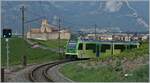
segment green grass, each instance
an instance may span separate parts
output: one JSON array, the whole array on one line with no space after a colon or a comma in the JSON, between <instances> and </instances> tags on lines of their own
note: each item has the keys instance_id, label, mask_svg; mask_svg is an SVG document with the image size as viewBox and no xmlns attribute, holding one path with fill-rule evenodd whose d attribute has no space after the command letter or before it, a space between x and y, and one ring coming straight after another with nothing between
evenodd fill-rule
<instances>
[{"instance_id":1,"label":"green grass","mask_svg":"<svg viewBox=\"0 0 150 83\"><path fill-rule=\"evenodd\" d=\"M55 48L53 49L59 48L59 43L58 39L55 39L51 40L46 40L48 41L40 40L30 40L36 42L42 45L47 46L51 48ZM67 40L63 39L61 39L60 42L60 47L63 48L65 48L63 47L67 44Z\"/></svg>"},{"instance_id":2,"label":"green grass","mask_svg":"<svg viewBox=\"0 0 150 83\"><path fill-rule=\"evenodd\" d=\"M67 64L63 66L60 70L60 72L64 74L66 76L72 80L79 82L110 82L114 80L115 81L117 81L119 77L117 72L112 72L113 70L111 68L105 67L104 66L98 69L90 68L92 69L84 68L83 68L77 65L77 63L73 63L71 64Z\"/></svg>"},{"instance_id":3,"label":"green grass","mask_svg":"<svg viewBox=\"0 0 150 83\"><path fill-rule=\"evenodd\" d=\"M22 62L22 56L25 55L27 56L28 61L29 65L31 63L38 63L45 62L58 59L62 58L62 56L58 56L58 54L49 50L45 50L38 48L31 48L31 46L25 42L22 38L12 38L9 40L10 50L10 65L14 65L21 64ZM2 65L6 65L6 43L4 39L1 39L1 61Z\"/></svg>"},{"instance_id":4,"label":"green grass","mask_svg":"<svg viewBox=\"0 0 150 83\"><path fill-rule=\"evenodd\" d=\"M143 66L138 68L133 71L129 72L133 74L133 76L128 77L124 79L124 81L133 82L133 81L136 82L148 82L149 80L149 64L145 64L147 65L143 65Z\"/></svg>"},{"instance_id":5,"label":"green grass","mask_svg":"<svg viewBox=\"0 0 150 83\"><path fill-rule=\"evenodd\" d=\"M111 51L112 50L106 50L106 52L105 53L101 53L100 57L98 58L102 59L106 59L111 56L112 56ZM120 50L114 50L114 55L122 53L120 51Z\"/></svg>"},{"instance_id":6,"label":"green grass","mask_svg":"<svg viewBox=\"0 0 150 83\"><path fill-rule=\"evenodd\" d=\"M65 64L59 71L69 78L69 79L79 82L148 82L149 76L148 78L149 74L149 65L147 64L148 65L141 66L138 68L134 70L130 70L129 73L130 74L132 74L132 76L125 77L121 72L114 71L114 69L112 67L107 65L98 67L98 68L93 67L89 68L88 67L86 68L83 67L78 65L79 63L80 62L75 62L77 63Z\"/></svg>"}]
</instances>

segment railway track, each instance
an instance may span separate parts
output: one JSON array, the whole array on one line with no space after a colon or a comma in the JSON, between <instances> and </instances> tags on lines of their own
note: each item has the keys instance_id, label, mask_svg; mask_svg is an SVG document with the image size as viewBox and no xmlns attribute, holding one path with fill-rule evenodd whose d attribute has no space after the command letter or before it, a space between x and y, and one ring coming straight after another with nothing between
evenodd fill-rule
<instances>
[{"instance_id":1,"label":"railway track","mask_svg":"<svg viewBox=\"0 0 150 83\"><path fill-rule=\"evenodd\" d=\"M53 67L57 65L62 64L67 62L76 61L83 60L87 60L85 59L71 60L65 59L67 60L62 60L53 62L40 65L36 67L29 72L29 79L33 82L53 82L53 81L50 76L49 74L48 76L48 70Z\"/></svg>"}]
</instances>

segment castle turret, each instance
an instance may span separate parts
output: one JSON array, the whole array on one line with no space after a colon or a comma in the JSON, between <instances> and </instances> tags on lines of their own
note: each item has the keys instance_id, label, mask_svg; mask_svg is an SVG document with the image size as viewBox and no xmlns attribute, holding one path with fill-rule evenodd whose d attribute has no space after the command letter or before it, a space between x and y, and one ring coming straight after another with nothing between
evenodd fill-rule
<instances>
[{"instance_id":1,"label":"castle turret","mask_svg":"<svg viewBox=\"0 0 150 83\"><path fill-rule=\"evenodd\" d=\"M48 20L44 19L45 20L42 20L41 28L41 32L52 32L52 29L49 27Z\"/></svg>"}]
</instances>

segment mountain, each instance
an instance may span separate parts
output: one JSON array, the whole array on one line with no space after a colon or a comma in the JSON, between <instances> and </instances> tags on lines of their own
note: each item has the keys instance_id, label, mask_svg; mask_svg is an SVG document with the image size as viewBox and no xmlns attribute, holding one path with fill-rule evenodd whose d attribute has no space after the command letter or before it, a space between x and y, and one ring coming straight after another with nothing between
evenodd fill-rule
<instances>
[{"instance_id":1,"label":"mountain","mask_svg":"<svg viewBox=\"0 0 150 83\"><path fill-rule=\"evenodd\" d=\"M20 9L24 4L25 8L25 21L28 21L42 17L44 20L44 18L48 19L49 23L56 24L58 24L58 17L62 18L61 19L61 26L69 29L73 31L84 31L89 30L89 33L93 28L94 30L94 25L97 24L97 30L102 31L130 32L143 32L148 31L149 25L149 6L148 1L126 1L128 0L120 1L109 0L107 1L2 1L1 12L2 28L12 28L13 32L20 33L21 33L21 11ZM36 21L28 23L25 27L27 32L27 28L29 25L36 28L40 27L40 25L41 19Z\"/></svg>"}]
</instances>

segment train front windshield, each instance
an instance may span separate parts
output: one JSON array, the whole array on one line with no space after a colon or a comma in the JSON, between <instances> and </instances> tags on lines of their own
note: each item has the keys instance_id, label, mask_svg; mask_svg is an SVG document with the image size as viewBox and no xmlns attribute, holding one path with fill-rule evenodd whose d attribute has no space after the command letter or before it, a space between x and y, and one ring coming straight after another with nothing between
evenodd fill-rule
<instances>
[{"instance_id":1,"label":"train front windshield","mask_svg":"<svg viewBox=\"0 0 150 83\"><path fill-rule=\"evenodd\" d=\"M76 43L69 43L68 45L68 49L75 49L76 47Z\"/></svg>"}]
</instances>

